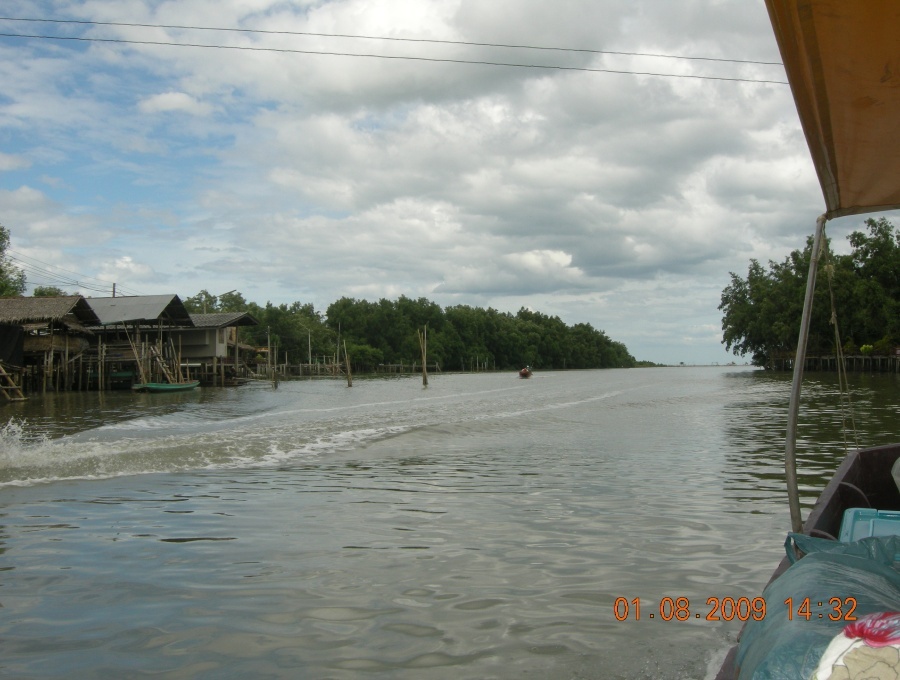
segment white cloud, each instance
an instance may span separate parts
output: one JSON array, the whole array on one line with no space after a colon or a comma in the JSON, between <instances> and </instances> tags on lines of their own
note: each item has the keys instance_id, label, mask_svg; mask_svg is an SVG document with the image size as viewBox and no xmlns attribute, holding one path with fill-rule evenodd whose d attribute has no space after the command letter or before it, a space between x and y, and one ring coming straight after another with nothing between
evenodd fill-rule
<instances>
[{"instance_id":1,"label":"white cloud","mask_svg":"<svg viewBox=\"0 0 900 680\"><path fill-rule=\"evenodd\" d=\"M208 116L213 109L209 104L203 103L183 92L166 92L142 99L138 104L139 111L147 114L173 112L181 112L196 116Z\"/></svg>"},{"instance_id":2,"label":"white cloud","mask_svg":"<svg viewBox=\"0 0 900 680\"><path fill-rule=\"evenodd\" d=\"M105 263L100 267L98 275L99 278L111 281L126 281L143 280L152 277L153 271L149 265L135 261L131 256L120 256L111 262Z\"/></svg>"},{"instance_id":3,"label":"white cloud","mask_svg":"<svg viewBox=\"0 0 900 680\"><path fill-rule=\"evenodd\" d=\"M0 171L0 217L19 247L52 252L78 270L148 293L239 289L250 301L309 301L321 308L344 295L363 297L427 296L440 304L477 304L512 312L523 306L603 329L640 358L691 362L728 359L716 336L718 298L730 271L745 271L749 257L780 259L803 244L821 207L821 197L788 87L781 85L263 51L114 44L71 45L36 41L0 42ZM781 67L613 54L627 52L779 61L764 5L743 0L561 0L439 0L225 1L96 3L76 0L67 9L79 19L282 31L274 34L105 26L67 29L84 36L218 44L229 47L362 53L442 59L526 63L677 74L783 80ZM287 31L592 49L582 52L292 35ZM835 242L860 222L847 219L831 228ZM53 4L38 2L51 16Z\"/></svg>"},{"instance_id":4,"label":"white cloud","mask_svg":"<svg viewBox=\"0 0 900 680\"><path fill-rule=\"evenodd\" d=\"M0 152L0 172L10 171L23 169L28 167L32 164L29 160L21 156Z\"/></svg>"}]
</instances>

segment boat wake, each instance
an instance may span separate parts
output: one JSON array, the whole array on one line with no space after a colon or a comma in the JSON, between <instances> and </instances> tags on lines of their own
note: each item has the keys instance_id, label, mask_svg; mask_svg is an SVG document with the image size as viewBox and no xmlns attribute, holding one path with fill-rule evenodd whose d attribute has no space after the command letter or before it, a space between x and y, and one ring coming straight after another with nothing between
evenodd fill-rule
<instances>
[{"instance_id":1,"label":"boat wake","mask_svg":"<svg viewBox=\"0 0 900 680\"><path fill-rule=\"evenodd\" d=\"M61 481L106 479L115 477L180 471L266 467L317 460L334 453L350 450L384 438L396 436L410 429L402 426L370 427L333 432L323 428L310 427L301 432L294 428L256 428L251 430L211 431L189 434L171 434L146 438L138 428L134 437L119 437L110 441L109 431L94 431L94 439L83 433L56 439L29 436L27 423L15 420L0 429L0 486L28 486Z\"/></svg>"},{"instance_id":2,"label":"boat wake","mask_svg":"<svg viewBox=\"0 0 900 680\"><path fill-rule=\"evenodd\" d=\"M327 461L331 455L366 449L384 451L387 440L417 432L441 433L432 441L422 441L422 437L392 444L390 450L405 451L418 447L447 447L457 438L469 434L503 433L520 429L522 420L561 411L583 412L600 402L613 401L624 392L620 388L590 393L546 393L538 402L520 385L489 386L473 390L467 384L440 392L423 392L411 382L399 385L365 384L366 389L350 392L334 389L333 384L289 384L275 392L260 389L218 396L220 400L202 404L180 403L142 413L130 405L105 410L115 418L82 431L50 437L41 421L12 420L0 430L0 486L23 486L68 480L94 480L134 475L202 470L269 467Z\"/></svg>"}]
</instances>

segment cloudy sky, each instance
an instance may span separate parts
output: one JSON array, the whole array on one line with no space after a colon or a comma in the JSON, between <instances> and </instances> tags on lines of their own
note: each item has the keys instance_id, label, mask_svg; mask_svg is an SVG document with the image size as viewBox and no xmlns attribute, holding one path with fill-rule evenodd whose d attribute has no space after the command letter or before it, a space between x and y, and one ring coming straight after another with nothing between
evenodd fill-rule
<instances>
[{"instance_id":1,"label":"cloudy sky","mask_svg":"<svg viewBox=\"0 0 900 680\"><path fill-rule=\"evenodd\" d=\"M824 206L762 0L108 0L4 0L0 39L0 221L12 234L11 254L25 269L30 285L53 285L91 295L142 294L238 291L254 303L312 302L320 312L342 296L373 300L402 296L515 311L524 306L574 323L587 322L625 344L636 358L665 363L740 362L721 345L720 295L732 271L745 275L750 258L779 260L804 244ZM829 234L839 248L864 217L830 222Z\"/></svg>"}]
</instances>

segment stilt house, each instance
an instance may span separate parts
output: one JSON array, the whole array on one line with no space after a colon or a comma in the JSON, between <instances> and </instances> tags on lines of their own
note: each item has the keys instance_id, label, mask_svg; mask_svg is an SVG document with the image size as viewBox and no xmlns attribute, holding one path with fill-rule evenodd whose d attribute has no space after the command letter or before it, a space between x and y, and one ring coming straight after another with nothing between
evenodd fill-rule
<instances>
[{"instance_id":1,"label":"stilt house","mask_svg":"<svg viewBox=\"0 0 900 680\"><path fill-rule=\"evenodd\" d=\"M191 314L193 329L174 329L177 336L177 343L181 350L182 361L193 371L197 371L195 377L199 378L204 385L221 386L238 384L246 377L248 360L254 352L252 347L239 344L237 329L242 326L256 326L259 322L249 314L241 312L218 312L220 313Z\"/></svg>"},{"instance_id":2,"label":"stilt house","mask_svg":"<svg viewBox=\"0 0 900 680\"><path fill-rule=\"evenodd\" d=\"M54 297L0 297L0 360L5 366L6 373L18 375L19 385L27 392L74 389L81 379L82 371L93 336L90 327L97 325L100 320L83 297L78 295Z\"/></svg>"},{"instance_id":3,"label":"stilt house","mask_svg":"<svg viewBox=\"0 0 900 680\"><path fill-rule=\"evenodd\" d=\"M175 341L175 330L194 327L191 318L178 295L153 295L101 298L87 298L87 302L99 318L99 325L93 329L98 337L96 352L98 371L97 378L100 389L131 387L136 382L169 382L172 376L181 376L181 361Z\"/></svg>"}]
</instances>

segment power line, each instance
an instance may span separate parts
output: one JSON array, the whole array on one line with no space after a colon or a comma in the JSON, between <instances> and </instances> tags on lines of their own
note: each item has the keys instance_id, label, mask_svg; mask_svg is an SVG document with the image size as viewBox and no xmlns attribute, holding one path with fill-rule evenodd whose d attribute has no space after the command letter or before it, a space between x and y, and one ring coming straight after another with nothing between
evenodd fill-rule
<instances>
[{"instance_id":1,"label":"power line","mask_svg":"<svg viewBox=\"0 0 900 680\"><path fill-rule=\"evenodd\" d=\"M142 294L119 284L76 272L30 257L29 257L10 249L6 252L10 254L9 260L28 273L48 279L45 283L61 286L72 287L99 292L109 293L114 286L119 291L135 295ZM100 283L91 283L83 280L90 279ZM55 269L64 274L58 273Z\"/></svg>"},{"instance_id":2,"label":"power line","mask_svg":"<svg viewBox=\"0 0 900 680\"><path fill-rule=\"evenodd\" d=\"M561 47L479 42L381 36L295 31L280 31L256 29L158 24L47 19L0 17L0 20L11 21L87 25L132 27L231 32L254 34L306 36L319 37L361 39L417 43L441 44L535 50L617 55L732 63L745 64L783 66L782 62L777 62L662 54Z\"/></svg>"},{"instance_id":3,"label":"power line","mask_svg":"<svg viewBox=\"0 0 900 680\"><path fill-rule=\"evenodd\" d=\"M536 64L527 64L474 60L356 53L278 48L202 44L103 38L88 38L82 37L0 33L0 37L89 42L183 47L300 54L417 61L440 63L450 63L536 69L636 75L675 78L767 84L789 85L787 81L687 74L673 74L627 70Z\"/></svg>"}]
</instances>

